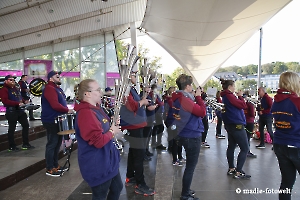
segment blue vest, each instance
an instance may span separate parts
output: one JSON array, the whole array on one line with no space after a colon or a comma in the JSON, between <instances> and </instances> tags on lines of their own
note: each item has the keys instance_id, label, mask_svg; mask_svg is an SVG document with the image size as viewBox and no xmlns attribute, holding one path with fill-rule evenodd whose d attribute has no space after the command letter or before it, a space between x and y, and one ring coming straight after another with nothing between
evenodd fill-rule
<instances>
[{"instance_id":1,"label":"blue vest","mask_svg":"<svg viewBox=\"0 0 300 200\"><path fill-rule=\"evenodd\" d=\"M101 148L97 148L93 145L89 145L87 141L83 140L81 136L77 121L80 110L76 115L76 121L75 125L76 137L78 144L78 161L81 173L84 180L88 183L90 187L93 187L101 184L111 179L118 174L119 170L119 166L120 158L119 152L111 140L105 145ZM110 120L103 110L99 110L93 109L97 118L101 124L104 133L108 132L110 127Z\"/></svg>"},{"instance_id":2,"label":"blue vest","mask_svg":"<svg viewBox=\"0 0 300 200\"><path fill-rule=\"evenodd\" d=\"M142 124L142 123L146 122L146 117L145 106L142 106L138 108L137 112L133 112L127 109L125 105L122 105L120 111L121 120L120 121L120 126L126 126ZM136 91L132 86L130 92L133 97L134 100L136 101L140 101L141 99L137 92Z\"/></svg>"},{"instance_id":3,"label":"blue vest","mask_svg":"<svg viewBox=\"0 0 300 200\"><path fill-rule=\"evenodd\" d=\"M289 145L295 146L299 148L300 148L300 113L297 108L291 100L287 98L287 99L284 100L279 102L274 101L271 111L272 112L275 122L276 130L274 133L274 142L272 142L276 144Z\"/></svg>"},{"instance_id":4,"label":"blue vest","mask_svg":"<svg viewBox=\"0 0 300 200\"><path fill-rule=\"evenodd\" d=\"M269 106L267 103L266 99L268 99L264 96L261 100L260 110L263 110L268 108ZM265 113L259 116L262 117L266 118L270 117L268 118L272 117L271 110L269 113Z\"/></svg>"},{"instance_id":5,"label":"blue vest","mask_svg":"<svg viewBox=\"0 0 300 200\"><path fill-rule=\"evenodd\" d=\"M243 109L236 108L236 107L232 105L230 101L227 99L226 95L222 97L222 101L224 104L225 108L222 112L222 117L224 124L233 124L246 125L246 121L245 116Z\"/></svg>"},{"instance_id":6,"label":"blue vest","mask_svg":"<svg viewBox=\"0 0 300 200\"><path fill-rule=\"evenodd\" d=\"M189 138L196 138L200 137L202 132L204 131L204 127L202 122L202 118L196 116L191 113L184 110L181 105L179 99L178 99L173 102L173 108L176 128L179 136Z\"/></svg>"},{"instance_id":7,"label":"blue vest","mask_svg":"<svg viewBox=\"0 0 300 200\"><path fill-rule=\"evenodd\" d=\"M56 118L61 115L66 113L59 112L53 109L48 101L45 97L44 94L44 89L42 95L41 100L42 108L41 117L41 121L43 122L50 123L54 123ZM59 103L64 106L67 107L66 97L62 89L57 87L55 87L56 93L57 91L58 101Z\"/></svg>"},{"instance_id":8,"label":"blue vest","mask_svg":"<svg viewBox=\"0 0 300 200\"><path fill-rule=\"evenodd\" d=\"M22 102L22 97L20 92L16 87L10 88L11 87L6 87L8 91L8 99L12 101L21 102ZM21 109L20 110L18 106L12 106L4 105L7 109L6 108L6 112L10 112L11 110L8 108L13 108L14 111L24 112L25 111Z\"/></svg>"}]
</instances>

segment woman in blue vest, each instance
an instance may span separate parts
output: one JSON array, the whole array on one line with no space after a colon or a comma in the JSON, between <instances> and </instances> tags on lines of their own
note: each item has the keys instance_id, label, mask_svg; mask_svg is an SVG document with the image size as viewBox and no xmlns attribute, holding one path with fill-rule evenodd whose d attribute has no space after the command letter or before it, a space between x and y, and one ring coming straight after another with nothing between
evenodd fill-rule
<instances>
[{"instance_id":1,"label":"woman in blue vest","mask_svg":"<svg viewBox=\"0 0 300 200\"><path fill-rule=\"evenodd\" d=\"M274 151L277 157L281 174L281 183L280 188L282 191L282 193L278 195L280 200L291 200L291 195L292 189L296 179L296 172L300 173L300 104L300 83L300 77L296 73L292 72L285 72L281 74L279 81L279 88L274 98L274 102L271 109L275 122L276 130L274 134L274 139L273 143L274 147Z\"/></svg>"},{"instance_id":2,"label":"woman in blue vest","mask_svg":"<svg viewBox=\"0 0 300 200\"><path fill-rule=\"evenodd\" d=\"M226 130L228 134L228 138L227 159L229 167L227 174L229 175L233 175L233 178L238 179L248 179L252 176L246 174L242 169L244 164L246 160L247 154L249 150L249 146L245 129L246 121L244 111L247 107L246 103L242 95L243 95L242 91L237 92L237 98L234 93L235 91L235 85L233 80L221 80L222 87L223 89L221 93L223 103L225 108L222 112L222 117ZM234 151L238 143L240 150L237 160L237 164L235 168L234 161Z\"/></svg>"},{"instance_id":3,"label":"woman in blue vest","mask_svg":"<svg viewBox=\"0 0 300 200\"><path fill-rule=\"evenodd\" d=\"M78 143L78 159L80 171L84 180L88 183L92 190L92 200L102 200L106 199L113 200L118 200L123 186L119 171L119 165L120 157L118 149L114 145L112 140L115 133L120 131L118 126L110 125L110 118L99 105L101 101L102 92L101 89L96 81L92 79L88 79L81 81L78 87L78 99L80 103L75 105L75 110L77 111L75 127L76 131L76 136Z\"/></svg>"},{"instance_id":4,"label":"woman in blue vest","mask_svg":"<svg viewBox=\"0 0 300 200\"><path fill-rule=\"evenodd\" d=\"M195 93L195 97L192 93L193 89L192 85L193 81L192 77L185 74L181 74L176 80L176 83L179 89L179 90L173 93L172 96L175 123L178 134L177 141L178 139L178 145L183 146L186 152L186 165L183 177L182 182L181 200L199 200L199 198L193 197L194 191L190 190L191 185L194 171L197 164L200 151L202 136L201 138L201 134L204 130L202 119L206 114L206 108L203 101L201 97L202 92L200 87L198 87Z\"/></svg>"}]
</instances>

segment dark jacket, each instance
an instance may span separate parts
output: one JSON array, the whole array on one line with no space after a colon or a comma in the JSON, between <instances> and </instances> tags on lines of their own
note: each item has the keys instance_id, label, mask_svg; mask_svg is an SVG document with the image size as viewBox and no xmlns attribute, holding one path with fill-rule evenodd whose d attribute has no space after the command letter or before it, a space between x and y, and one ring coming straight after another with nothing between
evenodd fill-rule
<instances>
[{"instance_id":1,"label":"dark jacket","mask_svg":"<svg viewBox=\"0 0 300 200\"><path fill-rule=\"evenodd\" d=\"M0 97L3 104L6 108L6 112L13 111L23 111L25 110L21 110L19 106L20 103L24 103L22 99L21 94L18 88L14 87L10 87L10 86L6 84L5 83L3 87L0 91Z\"/></svg>"},{"instance_id":2,"label":"dark jacket","mask_svg":"<svg viewBox=\"0 0 300 200\"><path fill-rule=\"evenodd\" d=\"M200 96L196 96L195 99L196 103L191 99L189 97L185 96L183 92L179 91L172 93L173 106L175 122L177 131L179 136L189 138L196 138L200 137L202 132L204 131L204 127L202 122L202 118L207 115L206 114L206 108L203 101Z\"/></svg>"},{"instance_id":3,"label":"dark jacket","mask_svg":"<svg viewBox=\"0 0 300 200\"><path fill-rule=\"evenodd\" d=\"M243 97L242 96L236 97L231 91L227 89L228 90L223 90L221 93L222 100L224 104L225 109L222 112L222 117L224 124L229 124L246 125L246 121L244 112L243 110L247 108L246 102L245 102Z\"/></svg>"},{"instance_id":4,"label":"dark jacket","mask_svg":"<svg viewBox=\"0 0 300 200\"><path fill-rule=\"evenodd\" d=\"M248 102L246 102L247 107L248 108L244 109L244 113L246 118L246 123L254 123L255 113L254 105L252 103Z\"/></svg>"},{"instance_id":5,"label":"dark jacket","mask_svg":"<svg viewBox=\"0 0 300 200\"><path fill-rule=\"evenodd\" d=\"M165 97L164 104L164 109L165 107L164 114L164 122L167 128L174 124L175 124L174 112L173 105L172 97Z\"/></svg>"},{"instance_id":6,"label":"dark jacket","mask_svg":"<svg viewBox=\"0 0 300 200\"><path fill-rule=\"evenodd\" d=\"M272 117L271 110L271 109L273 102L272 98L266 93L265 94L261 99L261 104L259 108L259 111L262 111L263 114L261 115L258 116L264 118Z\"/></svg>"},{"instance_id":7,"label":"dark jacket","mask_svg":"<svg viewBox=\"0 0 300 200\"><path fill-rule=\"evenodd\" d=\"M21 80L17 83L20 85L21 93L21 95L24 100L29 100L30 98L29 92L27 92L28 87L28 83L25 81Z\"/></svg>"},{"instance_id":8,"label":"dark jacket","mask_svg":"<svg viewBox=\"0 0 300 200\"><path fill-rule=\"evenodd\" d=\"M273 115L275 122L276 130L274 134L274 139L273 144L291 145L300 148L300 98L295 93L286 91L286 90L279 89L276 94L274 98L274 102L271 111Z\"/></svg>"},{"instance_id":9,"label":"dark jacket","mask_svg":"<svg viewBox=\"0 0 300 200\"><path fill-rule=\"evenodd\" d=\"M103 183L111 179L118 174L120 157L119 152L112 142L113 137L112 132L109 131L110 127L110 119L105 113L102 108L94 106L86 102L82 101L80 104L76 104L74 109L77 111L76 118L75 128L76 134L76 138L78 142L78 160L80 171L84 180L88 183L90 187L93 187Z\"/></svg>"},{"instance_id":10,"label":"dark jacket","mask_svg":"<svg viewBox=\"0 0 300 200\"><path fill-rule=\"evenodd\" d=\"M49 81L46 85L42 93L41 102L42 108L41 117L41 121L45 123L53 123L55 122L55 118L63 114L64 114L68 113L68 109L66 99L66 97L62 89L53 82Z\"/></svg>"}]
</instances>

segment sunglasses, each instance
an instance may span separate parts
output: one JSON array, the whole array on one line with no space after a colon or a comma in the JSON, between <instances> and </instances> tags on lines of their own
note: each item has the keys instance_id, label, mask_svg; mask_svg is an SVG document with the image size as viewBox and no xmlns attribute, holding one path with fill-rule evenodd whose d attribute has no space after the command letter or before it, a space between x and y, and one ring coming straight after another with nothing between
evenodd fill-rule
<instances>
[{"instance_id":1,"label":"sunglasses","mask_svg":"<svg viewBox=\"0 0 300 200\"><path fill-rule=\"evenodd\" d=\"M15 81L15 79L9 78L11 79L6 79L9 81Z\"/></svg>"}]
</instances>

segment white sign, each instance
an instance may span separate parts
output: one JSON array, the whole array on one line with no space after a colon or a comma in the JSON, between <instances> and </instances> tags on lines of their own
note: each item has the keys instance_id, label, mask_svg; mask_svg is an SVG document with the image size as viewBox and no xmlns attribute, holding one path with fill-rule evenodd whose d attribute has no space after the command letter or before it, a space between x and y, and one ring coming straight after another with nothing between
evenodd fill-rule
<instances>
[{"instance_id":1,"label":"white sign","mask_svg":"<svg viewBox=\"0 0 300 200\"><path fill-rule=\"evenodd\" d=\"M217 92L217 88L209 87L208 87L206 92L208 96L213 97L215 97Z\"/></svg>"}]
</instances>

